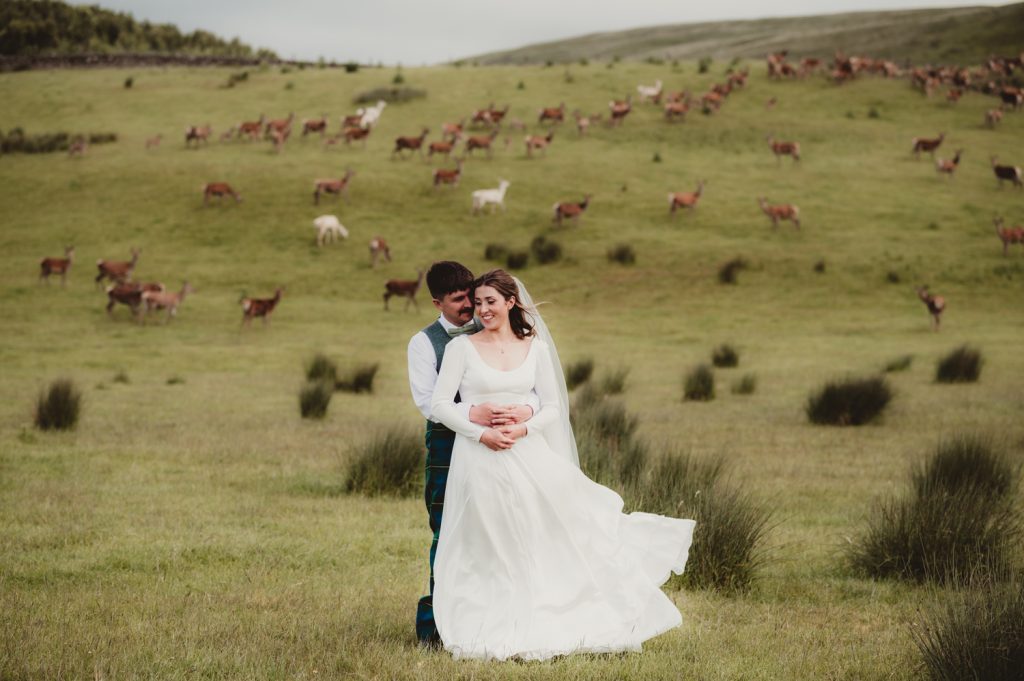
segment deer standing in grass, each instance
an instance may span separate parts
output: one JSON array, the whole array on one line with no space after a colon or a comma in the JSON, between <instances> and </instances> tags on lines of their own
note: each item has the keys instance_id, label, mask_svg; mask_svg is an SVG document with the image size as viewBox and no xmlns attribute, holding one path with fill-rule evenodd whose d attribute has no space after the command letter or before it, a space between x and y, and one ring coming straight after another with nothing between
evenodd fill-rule
<instances>
[{"instance_id":1,"label":"deer standing in grass","mask_svg":"<svg viewBox=\"0 0 1024 681\"><path fill-rule=\"evenodd\" d=\"M319 204L320 194L331 194L337 197L343 197L347 198L348 188L350 180L355 173L351 169L347 168L344 176L339 179L317 179L315 182L314 199L315 205Z\"/></svg>"},{"instance_id":2,"label":"deer standing in grass","mask_svg":"<svg viewBox=\"0 0 1024 681\"><path fill-rule=\"evenodd\" d=\"M1011 244L1020 244L1024 251L1024 226L1005 227L1003 218L999 216L993 220L997 236L1001 239L1003 246L1004 257L1008 255L1008 249Z\"/></svg>"},{"instance_id":3,"label":"deer standing in grass","mask_svg":"<svg viewBox=\"0 0 1024 681\"><path fill-rule=\"evenodd\" d=\"M372 269L376 267L378 259L382 257L388 262L391 262L391 256L389 246L384 238L376 236L370 240L369 245L371 264Z\"/></svg>"},{"instance_id":4,"label":"deer standing in grass","mask_svg":"<svg viewBox=\"0 0 1024 681\"><path fill-rule=\"evenodd\" d=\"M582 137L587 131L592 124L595 124L600 121L602 115L598 114L587 116L582 115L579 110L574 110L573 115L576 120L578 135Z\"/></svg>"},{"instance_id":5,"label":"deer standing in grass","mask_svg":"<svg viewBox=\"0 0 1024 681\"><path fill-rule=\"evenodd\" d=\"M102 280L107 279L113 282L122 283L131 278L137 263L141 250L137 248L131 248L132 257L130 261L114 261L101 259L97 261L98 273L94 281L98 286Z\"/></svg>"},{"instance_id":6,"label":"deer standing in grass","mask_svg":"<svg viewBox=\"0 0 1024 681\"><path fill-rule=\"evenodd\" d=\"M958 167L962 156L962 149L958 149L953 159L940 159L936 161L936 171L941 174L945 173L951 180Z\"/></svg>"},{"instance_id":7,"label":"deer standing in grass","mask_svg":"<svg viewBox=\"0 0 1024 681\"><path fill-rule=\"evenodd\" d=\"M792 221L797 229L800 230L799 208L795 205L790 204L768 205L765 197L759 197L757 200L761 209L769 218L772 222L773 229L777 229L780 221L784 220L788 220Z\"/></svg>"},{"instance_id":8,"label":"deer standing in grass","mask_svg":"<svg viewBox=\"0 0 1024 681\"><path fill-rule=\"evenodd\" d=\"M543 137L539 136L527 136L524 141L525 143L527 157L532 158L534 149L543 151L545 156L547 147L549 146L553 139L554 132L552 131L548 133L548 135Z\"/></svg>"},{"instance_id":9,"label":"deer standing in grass","mask_svg":"<svg viewBox=\"0 0 1024 681\"><path fill-rule=\"evenodd\" d=\"M1003 110L1001 109L991 109L986 112L985 122L988 127L993 129L1003 120Z\"/></svg>"},{"instance_id":10,"label":"deer standing in grass","mask_svg":"<svg viewBox=\"0 0 1024 681\"><path fill-rule=\"evenodd\" d=\"M679 208L685 208L692 212L700 201L706 180L699 180L695 192L676 192L668 194L668 198L670 205L670 215L674 215Z\"/></svg>"},{"instance_id":11,"label":"deer standing in grass","mask_svg":"<svg viewBox=\"0 0 1024 681\"><path fill-rule=\"evenodd\" d=\"M564 219L572 219L574 224L578 225L583 213L587 210L592 194L586 194L582 202L562 202L554 204L553 209L553 220L560 228Z\"/></svg>"},{"instance_id":12,"label":"deer standing in grass","mask_svg":"<svg viewBox=\"0 0 1024 681\"><path fill-rule=\"evenodd\" d=\"M162 140L163 134L158 134L154 136L146 139L145 146L146 149L154 148L159 147Z\"/></svg>"},{"instance_id":13,"label":"deer standing in grass","mask_svg":"<svg viewBox=\"0 0 1024 681\"><path fill-rule=\"evenodd\" d=\"M472 193L472 215L477 214L488 206L494 206L495 211L499 205L504 212L505 208L504 199L507 190L511 183L506 180L500 179L498 188L494 189L485 189L477 190Z\"/></svg>"},{"instance_id":14,"label":"deer standing in grass","mask_svg":"<svg viewBox=\"0 0 1024 681\"><path fill-rule=\"evenodd\" d=\"M418 152L422 157L422 145L430 129L424 127L419 137L404 136L396 138L395 142L395 146L392 152L392 159L396 153L401 157L404 157L403 152L408 149L411 152Z\"/></svg>"},{"instance_id":15,"label":"deer standing in grass","mask_svg":"<svg viewBox=\"0 0 1024 681\"><path fill-rule=\"evenodd\" d=\"M465 143L464 152L464 157L470 156L474 150L479 149L486 150L488 158L492 158L493 154L493 142L497 137L499 132L496 128L490 135L484 136L470 136Z\"/></svg>"},{"instance_id":16,"label":"deer standing in grass","mask_svg":"<svg viewBox=\"0 0 1024 681\"><path fill-rule=\"evenodd\" d=\"M73 262L74 256L74 246L65 247L65 256L62 258L54 258L48 257L43 259L40 263L41 271L39 280L41 284L44 278L49 285L49 276L53 274L59 274L61 278L61 285L65 287L67 274Z\"/></svg>"},{"instance_id":17,"label":"deer standing in grass","mask_svg":"<svg viewBox=\"0 0 1024 681\"><path fill-rule=\"evenodd\" d=\"M79 137L70 143L68 150L68 157L71 158L77 156L84 156L88 146L88 142L84 137Z\"/></svg>"},{"instance_id":18,"label":"deer standing in grass","mask_svg":"<svg viewBox=\"0 0 1024 681\"><path fill-rule=\"evenodd\" d=\"M212 127L208 124L204 126L186 126L185 143L187 148L194 141L197 149L200 141L204 144L208 144L208 140L212 133Z\"/></svg>"},{"instance_id":19,"label":"deer standing in grass","mask_svg":"<svg viewBox=\"0 0 1024 681\"><path fill-rule=\"evenodd\" d=\"M237 131L238 133L238 137L242 137L244 135L248 136L249 140L253 140L258 139L259 135L263 128L265 121L265 115L261 113L258 121L244 121L239 123Z\"/></svg>"},{"instance_id":20,"label":"deer standing in grass","mask_svg":"<svg viewBox=\"0 0 1024 681\"><path fill-rule=\"evenodd\" d=\"M943 297L933 295L928 292L928 286L924 286L917 289L918 296L925 305L932 317L934 331L938 331L940 326L941 316L946 307L946 303Z\"/></svg>"},{"instance_id":21,"label":"deer standing in grass","mask_svg":"<svg viewBox=\"0 0 1024 681\"><path fill-rule=\"evenodd\" d=\"M407 302L404 308L407 312L410 302L414 304L418 313L418 303L415 299L416 294L422 282L424 274L424 270L418 269L418 277L415 281L409 280L399 280L395 279L389 280L385 283L386 290L383 295L384 305L385 310L389 309L388 304L389 300L392 296L407 297Z\"/></svg>"},{"instance_id":22,"label":"deer standing in grass","mask_svg":"<svg viewBox=\"0 0 1024 681\"><path fill-rule=\"evenodd\" d=\"M1022 182L1022 171L1020 167L1014 166L1001 165L997 164L998 156L991 156L990 160L993 171L998 181L999 186L1002 187L1003 181L1009 181L1018 188L1024 187L1024 182Z\"/></svg>"},{"instance_id":23,"label":"deer standing in grass","mask_svg":"<svg viewBox=\"0 0 1024 681\"><path fill-rule=\"evenodd\" d=\"M373 128L349 127L344 129L343 134L346 146L350 145L352 141L361 140L363 148L365 149L367 140Z\"/></svg>"},{"instance_id":24,"label":"deer standing in grass","mask_svg":"<svg viewBox=\"0 0 1024 681\"><path fill-rule=\"evenodd\" d=\"M922 151L931 152L933 159L935 150L944 142L945 133L941 132L937 138L931 138L915 137L913 140L912 152L915 156L915 158L919 158Z\"/></svg>"},{"instance_id":25,"label":"deer standing in grass","mask_svg":"<svg viewBox=\"0 0 1024 681\"><path fill-rule=\"evenodd\" d=\"M459 137L458 136L448 139L446 138L429 144L427 157L431 157L435 154L443 155L447 159L448 159L458 141Z\"/></svg>"},{"instance_id":26,"label":"deer standing in grass","mask_svg":"<svg viewBox=\"0 0 1024 681\"><path fill-rule=\"evenodd\" d=\"M791 156L794 162L800 161L801 157L800 152L800 146L798 142L776 141L772 135L768 135L766 139L779 164L781 164L781 157L787 155Z\"/></svg>"},{"instance_id":27,"label":"deer standing in grass","mask_svg":"<svg viewBox=\"0 0 1024 681\"><path fill-rule=\"evenodd\" d=\"M565 104L563 101L558 108L553 108L548 107L539 109L538 124L544 123L546 121L561 124L564 120Z\"/></svg>"},{"instance_id":28,"label":"deer standing in grass","mask_svg":"<svg viewBox=\"0 0 1024 681\"><path fill-rule=\"evenodd\" d=\"M302 138L303 137L310 133L315 133L319 132L322 139L326 132L328 115L325 113L320 119L305 119L303 122Z\"/></svg>"},{"instance_id":29,"label":"deer standing in grass","mask_svg":"<svg viewBox=\"0 0 1024 681\"><path fill-rule=\"evenodd\" d=\"M156 282L143 284L138 282L127 282L110 285L106 290L108 301L106 308L107 316L113 319L113 310L116 304L122 304L128 306L131 310L133 315L138 319L143 305L142 295L146 292L162 292L166 290L163 284Z\"/></svg>"},{"instance_id":30,"label":"deer standing in grass","mask_svg":"<svg viewBox=\"0 0 1024 681\"><path fill-rule=\"evenodd\" d=\"M289 116L285 119L275 119L266 122L264 137L271 137L273 132L283 133L286 130L290 130L292 122L294 119L294 112L290 112Z\"/></svg>"},{"instance_id":31,"label":"deer standing in grass","mask_svg":"<svg viewBox=\"0 0 1024 681\"><path fill-rule=\"evenodd\" d=\"M461 176L462 167L463 163L462 159L458 159L455 170L447 169L436 169L433 174L433 184L436 190L442 183L453 187L457 187Z\"/></svg>"},{"instance_id":32,"label":"deer standing in grass","mask_svg":"<svg viewBox=\"0 0 1024 681\"><path fill-rule=\"evenodd\" d=\"M463 136L465 117L457 123L443 123L442 128L442 139L448 139L453 143Z\"/></svg>"},{"instance_id":33,"label":"deer standing in grass","mask_svg":"<svg viewBox=\"0 0 1024 681\"><path fill-rule=\"evenodd\" d=\"M141 299L145 306L147 315L154 310L166 309L168 313L164 323L168 323L176 314L178 307L180 306L187 294L195 291L186 280L179 292L157 291L146 290L141 292Z\"/></svg>"},{"instance_id":34,"label":"deer standing in grass","mask_svg":"<svg viewBox=\"0 0 1024 681\"><path fill-rule=\"evenodd\" d=\"M222 201L225 195L231 195L235 200L239 204L242 200L241 196L227 183L223 182L213 182L205 185L203 189L204 198L203 201L204 205L208 205L209 199L212 196L218 197L218 201Z\"/></svg>"},{"instance_id":35,"label":"deer standing in grass","mask_svg":"<svg viewBox=\"0 0 1024 681\"><path fill-rule=\"evenodd\" d=\"M250 325L253 318L258 317L262 317L264 326L269 322L270 317L280 300L285 287L278 287L275 291L274 297L265 299L244 297L241 301L241 305L243 313L242 326Z\"/></svg>"}]
</instances>

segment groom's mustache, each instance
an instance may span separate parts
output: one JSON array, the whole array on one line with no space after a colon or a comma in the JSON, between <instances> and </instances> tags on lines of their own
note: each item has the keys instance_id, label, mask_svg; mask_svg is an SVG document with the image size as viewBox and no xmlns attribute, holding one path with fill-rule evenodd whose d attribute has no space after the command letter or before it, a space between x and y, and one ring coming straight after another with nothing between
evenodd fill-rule
<instances>
[{"instance_id":1,"label":"groom's mustache","mask_svg":"<svg viewBox=\"0 0 1024 681\"><path fill-rule=\"evenodd\" d=\"M464 314L472 312L474 308L472 307L467 307L461 310L460 309L460 314Z\"/></svg>"}]
</instances>

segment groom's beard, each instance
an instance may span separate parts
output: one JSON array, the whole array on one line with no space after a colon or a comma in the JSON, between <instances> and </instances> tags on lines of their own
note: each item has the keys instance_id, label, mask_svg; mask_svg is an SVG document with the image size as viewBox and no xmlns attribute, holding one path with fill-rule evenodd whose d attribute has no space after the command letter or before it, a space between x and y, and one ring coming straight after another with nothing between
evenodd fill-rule
<instances>
[{"instance_id":1,"label":"groom's beard","mask_svg":"<svg viewBox=\"0 0 1024 681\"><path fill-rule=\"evenodd\" d=\"M470 307L459 311L460 317L467 317L472 320L474 308Z\"/></svg>"}]
</instances>

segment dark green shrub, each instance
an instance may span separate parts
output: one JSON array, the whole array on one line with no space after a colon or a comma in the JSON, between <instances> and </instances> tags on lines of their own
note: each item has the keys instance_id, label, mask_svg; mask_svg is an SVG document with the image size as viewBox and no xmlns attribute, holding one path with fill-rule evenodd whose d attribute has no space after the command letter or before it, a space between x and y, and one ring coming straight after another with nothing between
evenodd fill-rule
<instances>
[{"instance_id":1,"label":"dark green shrub","mask_svg":"<svg viewBox=\"0 0 1024 681\"><path fill-rule=\"evenodd\" d=\"M955 349L938 361L936 369L936 381L942 383L976 382L980 376L983 360L980 351L965 345Z\"/></svg>"},{"instance_id":2,"label":"dark green shrub","mask_svg":"<svg viewBox=\"0 0 1024 681\"><path fill-rule=\"evenodd\" d=\"M600 391L605 395L620 394L625 391L625 386L629 371L629 367L620 367L615 369L610 370L603 376L600 387Z\"/></svg>"},{"instance_id":3,"label":"dark green shrub","mask_svg":"<svg viewBox=\"0 0 1024 681\"><path fill-rule=\"evenodd\" d=\"M568 364L565 369L565 375L567 387L570 391L589 380L593 372L594 366L594 362L592 358L585 358L575 362Z\"/></svg>"},{"instance_id":4,"label":"dark green shrub","mask_svg":"<svg viewBox=\"0 0 1024 681\"><path fill-rule=\"evenodd\" d=\"M312 381L325 380L332 384L335 383L337 375L337 367L333 360L322 354L318 353L306 364L306 377L308 381Z\"/></svg>"},{"instance_id":5,"label":"dark green shrub","mask_svg":"<svg viewBox=\"0 0 1024 681\"><path fill-rule=\"evenodd\" d=\"M373 495L384 495L410 496L422 491L422 476L426 453L422 435L419 430L408 427L395 426L378 432L354 451L354 457L347 471L345 486L346 492Z\"/></svg>"},{"instance_id":6,"label":"dark green shrub","mask_svg":"<svg viewBox=\"0 0 1024 681\"><path fill-rule=\"evenodd\" d=\"M123 370L119 370L112 379L112 382L116 383L129 384L130 382L130 378L127 373Z\"/></svg>"},{"instance_id":7,"label":"dark green shrub","mask_svg":"<svg viewBox=\"0 0 1024 681\"><path fill-rule=\"evenodd\" d=\"M42 430L67 430L72 429L76 426L80 413L82 398L81 394L70 379L57 379L51 383L47 390L40 393L37 400L34 418L35 426Z\"/></svg>"},{"instance_id":8,"label":"dark green shrub","mask_svg":"<svg viewBox=\"0 0 1024 681\"><path fill-rule=\"evenodd\" d=\"M333 393L333 386L325 380L307 382L300 391L299 399L300 413L303 418L311 418L320 419L325 416Z\"/></svg>"},{"instance_id":9,"label":"dark green shrub","mask_svg":"<svg viewBox=\"0 0 1024 681\"><path fill-rule=\"evenodd\" d=\"M713 62L712 57L708 56L700 59L698 65L698 69L699 73L703 74L708 72Z\"/></svg>"},{"instance_id":10,"label":"dark green shrub","mask_svg":"<svg viewBox=\"0 0 1024 681\"><path fill-rule=\"evenodd\" d=\"M508 254L508 248L502 244L491 243L486 245L484 255L485 259L489 261L500 261L505 259Z\"/></svg>"},{"instance_id":11,"label":"dark green shrub","mask_svg":"<svg viewBox=\"0 0 1024 681\"><path fill-rule=\"evenodd\" d=\"M380 100L386 101L390 104L395 103L402 103L417 99L426 97L428 93L424 90L408 87L381 87L359 93L354 99L354 103L359 104L374 104Z\"/></svg>"},{"instance_id":12,"label":"dark green shrub","mask_svg":"<svg viewBox=\"0 0 1024 681\"><path fill-rule=\"evenodd\" d=\"M901 282L901 277L899 273L891 270L887 272L886 278L888 283L893 284L897 284Z\"/></svg>"},{"instance_id":13,"label":"dark green shrub","mask_svg":"<svg viewBox=\"0 0 1024 681\"><path fill-rule=\"evenodd\" d=\"M639 423L637 418L629 414L620 401L606 398L596 387L589 383L578 391L571 409L571 416L582 470L592 479L613 488L622 489L637 482L646 464L647 448L636 436Z\"/></svg>"},{"instance_id":14,"label":"dark green shrub","mask_svg":"<svg viewBox=\"0 0 1024 681\"><path fill-rule=\"evenodd\" d=\"M346 73L355 73L359 71L360 66L358 62L350 61L343 64Z\"/></svg>"},{"instance_id":15,"label":"dark green shrub","mask_svg":"<svg viewBox=\"0 0 1024 681\"><path fill-rule=\"evenodd\" d=\"M392 79L392 85L399 85L404 84L405 80L404 76L401 71L395 73Z\"/></svg>"},{"instance_id":16,"label":"dark green shrub","mask_svg":"<svg viewBox=\"0 0 1024 681\"><path fill-rule=\"evenodd\" d=\"M814 272L821 274L825 273L826 269L826 264L824 260L820 260L815 263L813 268Z\"/></svg>"},{"instance_id":17,"label":"dark green shrub","mask_svg":"<svg viewBox=\"0 0 1024 681\"><path fill-rule=\"evenodd\" d=\"M805 410L811 422L817 424L846 426L867 424L881 414L892 398L892 391L884 378L880 377L852 378L827 382L824 387L809 396Z\"/></svg>"},{"instance_id":18,"label":"dark green shrub","mask_svg":"<svg viewBox=\"0 0 1024 681\"><path fill-rule=\"evenodd\" d=\"M133 77L130 76L125 79L124 84L124 88L126 89L130 89L133 87L133 83L134 83Z\"/></svg>"},{"instance_id":19,"label":"dark green shrub","mask_svg":"<svg viewBox=\"0 0 1024 681\"><path fill-rule=\"evenodd\" d=\"M998 449L990 438L972 434L957 434L946 439L939 444L934 455L912 472L912 485L918 497L922 497L934 490L956 491L961 489L976 488L984 494L1005 498L1014 490L1019 476L1019 468L1011 463L1004 452Z\"/></svg>"},{"instance_id":20,"label":"dark green shrub","mask_svg":"<svg viewBox=\"0 0 1024 681\"><path fill-rule=\"evenodd\" d=\"M913 359L913 355L904 355L888 362L883 369L884 372L889 373L907 370L911 366Z\"/></svg>"},{"instance_id":21,"label":"dark green shrub","mask_svg":"<svg viewBox=\"0 0 1024 681\"><path fill-rule=\"evenodd\" d=\"M507 253L506 264L507 268L513 270L525 268L528 264L529 260L529 253L520 251L516 251Z\"/></svg>"},{"instance_id":22,"label":"dark green shrub","mask_svg":"<svg viewBox=\"0 0 1024 681\"><path fill-rule=\"evenodd\" d=\"M757 379L755 374L745 374L743 377L734 382L731 386L731 393L736 394L747 395L752 394L756 391Z\"/></svg>"},{"instance_id":23,"label":"dark green shrub","mask_svg":"<svg viewBox=\"0 0 1024 681\"><path fill-rule=\"evenodd\" d=\"M631 265L635 264L636 258L636 254L634 248L629 244L619 244L608 250L607 255L608 260L612 262L617 262L624 265Z\"/></svg>"},{"instance_id":24,"label":"dark green shrub","mask_svg":"<svg viewBox=\"0 0 1024 681\"><path fill-rule=\"evenodd\" d=\"M353 368L344 376L338 378L335 384L335 388L340 391L355 393L371 393L373 390L373 383L379 367L378 363L360 365Z\"/></svg>"},{"instance_id":25,"label":"dark green shrub","mask_svg":"<svg viewBox=\"0 0 1024 681\"><path fill-rule=\"evenodd\" d=\"M742 257L737 257L722 265L718 272L718 278L720 283L725 284L735 284L738 272L747 268L748 264Z\"/></svg>"},{"instance_id":26,"label":"dark green shrub","mask_svg":"<svg viewBox=\"0 0 1024 681\"><path fill-rule=\"evenodd\" d=\"M660 152L655 152L652 157L652 162L655 163L660 163L662 162L662 158L660 154Z\"/></svg>"},{"instance_id":27,"label":"dark green shrub","mask_svg":"<svg viewBox=\"0 0 1024 681\"><path fill-rule=\"evenodd\" d=\"M546 236L539 235L532 240L530 247L533 256L539 264L547 264L556 262L561 260L563 254L561 246L556 242L548 240Z\"/></svg>"},{"instance_id":28,"label":"dark green shrub","mask_svg":"<svg viewBox=\"0 0 1024 681\"><path fill-rule=\"evenodd\" d=\"M705 364L700 364L692 369L685 378L684 385L684 400L705 401L709 401L715 398L714 385L714 376L710 367Z\"/></svg>"},{"instance_id":29,"label":"dark green shrub","mask_svg":"<svg viewBox=\"0 0 1024 681\"><path fill-rule=\"evenodd\" d=\"M713 350L712 355L712 362L715 367L725 368L729 368L738 366L739 359L738 352L730 344L723 344Z\"/></svg>"},{"instance_id":30,"label":"dark green shrub","mask_svg":"<svg viewBox=\"0 0 1024 681\"><path fill-rule=\"evenodd\" d=\"M166 381L166 385L178 385L183 384L186 382L184 378L177 375L169 377Z\"/></svg>"}]
</instances>

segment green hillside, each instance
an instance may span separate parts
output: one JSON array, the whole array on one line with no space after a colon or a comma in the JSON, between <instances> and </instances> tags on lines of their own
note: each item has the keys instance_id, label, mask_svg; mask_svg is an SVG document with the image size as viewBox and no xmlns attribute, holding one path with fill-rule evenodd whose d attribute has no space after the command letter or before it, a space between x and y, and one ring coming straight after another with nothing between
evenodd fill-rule
<instances>
[{"instance_id":1,"label":"green hillside","mask_svg":"<svg viewBox=\"0 0 1024 681\"><path fill-rule=\"evenodd\" d=\"M977 64L992 54L1016 55L1024 49L1024 2L1001 7L973 7L882 12L863 12L802 17L681 24L593 34L466 58L481 64L566 63L586 59L691 59L709 56L716 58L758 58L775 51L786 50L797 56L831 57L837 49L878 58L919 63Z\"/></svg>"}]
</instances>

